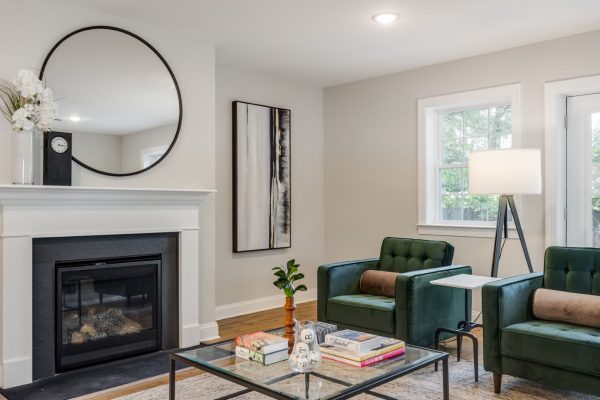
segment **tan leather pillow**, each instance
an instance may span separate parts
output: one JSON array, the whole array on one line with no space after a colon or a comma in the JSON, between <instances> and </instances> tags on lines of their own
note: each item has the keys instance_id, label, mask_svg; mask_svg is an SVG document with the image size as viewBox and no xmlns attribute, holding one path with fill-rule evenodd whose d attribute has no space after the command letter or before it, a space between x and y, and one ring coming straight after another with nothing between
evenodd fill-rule
<instances>
[{"instance_id":1,"label":"tan leather pillow","mask_svg":"<svg viewBox=\"0 0 600 400\"><path fill-rule=\"evenodd\" d=\"M564 322L584 326L596 328L600 328L600 296L574 293L547 289L537 289L534 294L533 301L533 313L536 318L544 320Z\"/></svg>"},{"instance_id":2,"label":"tan leather pillow","mask_svg":"<svg viewBox=\"0 0 600 400\"><path fill-rule=\"evenodd\" d=\"M362 275L360 281L360 288L361 292L373 295L391 297L395 297L396 278L399 273L385 271L373 270L367 270Z\"/></svg>"}]
</instances>

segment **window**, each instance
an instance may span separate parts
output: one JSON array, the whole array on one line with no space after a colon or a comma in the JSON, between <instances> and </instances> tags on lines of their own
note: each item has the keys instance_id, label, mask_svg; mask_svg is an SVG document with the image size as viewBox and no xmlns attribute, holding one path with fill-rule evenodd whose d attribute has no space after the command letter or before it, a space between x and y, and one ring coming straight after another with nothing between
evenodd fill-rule
<instances>
[{"instance_id":1,"label":"window","mask_svg":"<svg viewBox=\"0 0 600 400\"><path fill-rule=\"evenodd\" d=\"M153 165L165 154L168 149L168 146L160 146L149 148L144 148L140 150L140 154L141 166L144 169L149 167Z\"/></svg>"},{"instance_id":2,"label":"window","mask_svg":"<svg viewBox=\"0 0 600 400\"><path fill-rule=\"evenodd\" d=\"M519 146L519 84L479 90L419 100L419 182L419 233L451 234L454 228L460 228L456 234L471 236L477 227L481 231L475 236L487 236L492 232L484 233L495 225L498 206L498 196L477 196L468 194L468 155L472 151L510 148Z\"/></svg>"}]
</instances>

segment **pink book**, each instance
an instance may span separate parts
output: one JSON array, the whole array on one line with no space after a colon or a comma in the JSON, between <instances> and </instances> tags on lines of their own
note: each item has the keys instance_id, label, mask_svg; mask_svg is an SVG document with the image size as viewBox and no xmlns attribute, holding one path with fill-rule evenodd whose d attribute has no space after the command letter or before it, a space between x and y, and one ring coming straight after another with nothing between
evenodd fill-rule
<instances>
[{"instance_id":1,"label":"pink book","mask_svg":"<svg viewBox=\"0 0 600 400\"><path fill-rule=\"evenodd\" d=\"M401 348L360 362L341 357L326 353L322 353L323 358L332 360L344 363L361 368L375 363L383 360L392 358L397 356L404 355L406 350L405 348Z\"/></svg>"}]
</instances>

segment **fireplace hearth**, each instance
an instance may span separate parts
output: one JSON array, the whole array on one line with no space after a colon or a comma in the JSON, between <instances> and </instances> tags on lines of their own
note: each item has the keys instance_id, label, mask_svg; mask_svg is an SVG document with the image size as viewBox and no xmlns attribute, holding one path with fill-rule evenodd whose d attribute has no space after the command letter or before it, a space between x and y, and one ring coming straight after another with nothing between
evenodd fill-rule
<instances>
[{"instance_id":1,"label":"fireplace hearth","mask_svg":"<svg viewBox=\"0 0 600 400\"><path fill-rule=\"evenodd\" d=\"M160 323L161 271L161 255L151 255L147 257L99 259L56 264L56 323L56 368L57 372L109 360L160 349L161 337Z\"/></svg>"}]
</instances>

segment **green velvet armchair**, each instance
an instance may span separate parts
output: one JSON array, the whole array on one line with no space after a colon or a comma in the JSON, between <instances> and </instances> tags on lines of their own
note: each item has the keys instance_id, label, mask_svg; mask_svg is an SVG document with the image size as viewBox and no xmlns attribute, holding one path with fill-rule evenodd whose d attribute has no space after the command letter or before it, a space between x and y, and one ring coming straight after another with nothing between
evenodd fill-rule
<instances>
[{"instance_id":1,"label":"green velvet armchair","mask_svg":"<svg viewBox=\"0 0 600 400\"><path fill-rule=\"evenodd\" d=\"M537 320L532 313L532 297L535 290L541 288L596 295L600 295L600 248L583 248L551 247L546 250L544 261L544 272L523 275L486 284L483 289L484 343L484 369L493 372L495 393L500 393L502 374L533 380L541 383L600 396L600 330L571 324Z\"/></svg>"},{"instance_id":2,"label":"green velvet armchair","mask_svg":"<svg viewBox=\"0 0 600 400\"><path fill-rule=\"evenodd\" d=\"M432 285L429 281L459 274L471 274L471 267L467 266L450 265L452 260L454 248L447 242L387 237L383 240L379 258L322 265L318 269L318 320L332 323L343 329L353 329L401 339L413 345L426 346L433 345L435 340L435 330L439 327L456 327L458 323L464 319L464 294L462 290L446 287ZM365 294L360 291L359 284L362 273L370 269L398 272L394 298Z\"/></svg>"}]
</instances>

